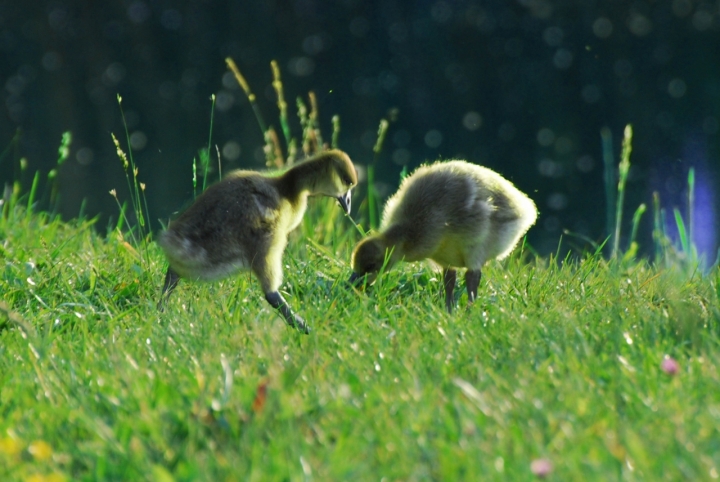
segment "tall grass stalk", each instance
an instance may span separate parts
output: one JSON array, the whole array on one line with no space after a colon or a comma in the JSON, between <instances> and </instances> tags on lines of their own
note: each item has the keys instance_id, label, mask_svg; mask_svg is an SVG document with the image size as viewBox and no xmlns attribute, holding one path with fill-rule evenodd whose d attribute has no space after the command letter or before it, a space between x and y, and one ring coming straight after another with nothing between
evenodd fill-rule
<instances>
[{"instance_id":1,"label":"tall grass stalk","mask_svg":"<svg viewBox=\"0 0 720 482\"><path fill-rule=\"evenodd\" d=\"M259 126L264 136L268 128L267 127L259 107L256 101L256 96L251 90L249 84L241 73L234 61L231 57L226 57L226 64L234 75L238 83L245 93L252 108Z\"/></svg>"},{"instance_id":2,"label":"tall grass stalk","mask_svg":"<svg viewBox=\"0 0 720 482\"><path fill-rule=\"evenodd\" d=\"M130 177L131 167L128 158L114 133L110 133L116 148L116 153L119 159L121 160L123 167L129 192L131 196L131 203L136 211L136 205L132 184ZM133 229L130 232L131 237L135 243L139 245L139 240ZM110 194L117 199L117 194L115 189L111 189ZM138 217L138 223L140 220ZM144 226L144 221L142 225Z\"/></svg>"},{"instance_id":3,"label":"tall grass stalk","mask_svg":"<svg viewBox=\"0 0 720 482\"><path fill-rule=\"evenodd\" d=\"M48 173L48 182L50 185L50 197L49 202L50 208L50 212L55 213L59 212L60 196L59 175L59 171L61 167L69 157L72 143L72 133L69 131L65 131L62 136L60 145L58 149L58 157L55 168L51 169Z\"/></svg>"},{"instance_id":4,"label":"tall grass stalk","mask_svg":"<svg viewBox=\"0 0 720 482\"><path fill-rule=\"evenodd\" d=\"M374 184L374 170L379 158L389 126L389 121L383 117L380 122L378 129L378 136L375 144L373 148L373 162L367 168L367 197L368 219L369 225L371 229L377 229L378 225L379 209L378 205L379 201L379 197Z\"/></svg>"},{"instance_id":5,"label":"tall grass stalk","mask_svg":"<svg viewBox=\"0 0 720 482\"><path fill-rule=\"evenodd\" d=\"M277 104L279 111L279 118L281 127L287 146L289 146L291 142L291 133L288 120L287 109L287 104L284 97L284 93L280 70L277 60L271 60L271 68L273 76L273 80L272 85L275 90L277 97Z\"/></svg>"},{"instance_id":6,"label":"tall grass stalk","mask_svg":"<svg viewBox=\"0 0 720 482\"><path fill-rule=\"evenodd\" d=\"M124 225L130 226L129 222L126 215L127 205L125 202L121 203L118 198L116 189L112 189L108 192L115 200L118 207L118 211L119 213L117 222L115 228L116 231L121 231ZM131 230L130 234L134 242L138 242L135 238L134 234Z\"/></svg>"},{"instance_id":7,"label":"tall grass stalk","mask_svg":"<svg viewBox=\"0 0 720 482\"><path fill-rule=\"evenodd\" d=\"M316 95L313 90L308 92L308 97L310 104L309 120L311 128L312 138L315 145L315 151L319 151L323 149L324 144L322 134L319 123L319 109Z\"/></svg>"},{"instance_id":8,"label":"tall grass stalk","mask_svg":"<svg viewBox=\"0 0 720 482\"><path fill-rule=\"evenodd\" d=\"M632 220L632 226L630 238L626 252L622 255L622 261L623 265L627 265L628 262L635 260L639 249L639 246L636 239L641 219L646 210L646 205L642 202L635 211Z\"/></svg>"},{"instance_id":9,"label":"tall grass stalk","mask_svg":"<svg viewBox=\"0 0 720 482\"><path fill-rule=\"evenodd\" d=\"M697 258L697 252L694 243L694 214L695 192L695 172L694 167L690 167L688 174L688 204L687 208L688 230L688 236L689 246L692 251L687 253L693 258Z\"/></svg>"},{"instance_id":10,"label":"tall grass stalk","mask_svg":"<svg viewBox=\"0 0 720 482\"><path fill-rule=\"evenodd\" d=\"M612 131L607 127L603 127L600 132L601 136L601 140L604 171L604 180L606 204L606 232L608 236L612 236L614 231L615 221L614 210L616 206L616 177L615 172L616 168L614 160L613 147L613 140Z\"/></svg>"},{"instance_id":11,"label":"tall grass stalk","mask_svg":"<svg viewBox=\"0 0 720 482\"><path fill-rule=\"evenodd\" d=\"M214 123L214 113L216 101L216 97L214 93L211 97L210 130L209 131L208 145L203 157L200 157L204 164L203 187L203 192L207 187L207 183L210 161L210 155L212 144L212 139Z\"/></svg>"},{"instance_id":12,"label":"tall grass stalk","mask_svg":"<svg viewBox=\"0 0 720 482\"><path fill-rule=\"evenodd\" d=\"M673 211L674 218L678 232L681 250L687 255L691 255L691 243L689 238L688 231L685 226L685 223L683 219L680 211L678 208L674 208Z\"/></svg>"},{"instance_id":13,"label":"tall grass stalk","mask_svg":"<svg viewBox=\"0 0 720 482\"><path fill-rule=\"evenodd\" d=\"M339 145L339 136L341 129L340 117L337 115L333 115L331 122L333 127L331 140L331 146L333 149L337 149Z\"/></svg>"},{"instance_id":14,"label":"tall grass stalk","mask_svg":"<svg viewBox=\"0 0 720 482\"><path fill-rule=\"evenodd\" d=\"M34 205L37 189L39 184L40 172L37 170L34 176L30 192L27 200L26 215L26 219L30 219L33 212L33 203Z\"/></svg>"},{"instance_id":15,"label":"tall grass stalk","mask_svg":"<svg viewBox=\"0 0 720 482\"><path fill-rule=\"evenodd\" d=\"M269 167L274 167L279 169L285 167L287 163L283 154L280 140L274 127L270 126L265 134L265 146L264 146L266 158L266 165Z\"/></svg>"},{"instance_id":16,"label":"tall grass stalk","mask_svg":"<svg viewBox=\"0 0 720 482\"><path fill-rule=\"evenodd\" d=\"M277 94L280 123L287 146L287 156L283 155L280 139L273 126L268 127L261 115L259 107L247 81L242 75L232 59L228 56L226 63L247 96L264 136L266 163L269 167L283 168L292 164L297 156L297 143L291 132L279 66L275 59L270 63L273 74L273 86ZM302 136L300 144L304 155L308 156L323 150L325 147L319 121L319 111L317 98L314 92L310 91L308 97L310 109L300 96L296 98L297 114L302 130ZM340 118L336 114L332 119L332 129L331 144L332 148L339 148ZM376 161L386 133L388 121L383 119L380 125L378 140L374 149ZM366 233L361 226L356 223L350 215L345 215L363 237ZM324 226L330 226L333 222L332 218L323 217L318 224ZM375 203L376 196L373 192L371 203ZM369 176L373 176L371 165Z\"/></svg>"},{"instance_id":17,"label":"tall grass stalk","mask_svg":"<svg viewBox=\"0 0 720 482\"><path fill-rule=\"evenodd\" d=\"M663 242L665 239L664 226L662 222L662 217L660 199L659 193L655 190L652 197L653 201L653 230L652 235L655 253L655 262L657 263L661 260L664 248L663 247Z\"/></svg>"},{"instance_id":18,"label":"tall grass stalk","mask_svg":"<svg viewBox=\"0 0 720 482\"><path fill-rule=\"evenodd\" d=\"M125 222L128 226L131 238L135 246L141 247L140 260L144 261L146 267L150 266L150 259L149 246L151 233L149 209L145 193L146 185L138 180L139 169L135 163L127 122L124 113L121 97L118 93L117 99L121 114L128 151L127 155L123 150L117 137L111 133L118 157L122 163L130 195L131 205L138 224L132 227L125 218ZM112 188L110 192L120 207L116 190ZM121 217L126 217L125 210L121 208ZM149 271L145 269L144 273L149 276Z\"/></svg>"},{"instance_id":19,"label":"tall grass stalk","mask_svg":"<svg viewBox=\"0 0 720 482\"><path fill-rule=\"evenodd\" d=\"M146 224L146 218L148 224L150 219L145 192L145 184L140 182L138 178L139 170L135 162L127 123L122 105L122 98L118 93L117 100L122 119L126 142L128 147L127 154L123 151L117 139L113 133L112 136L118 155L123 162L126 179L131 197L133 210L138 221L139 227L139 235L142 240L146 257L147 253L148 236L150 233L150 226Z\"/></svg>"},{"instance_id":20,"label":"tall grass stalk","mask_svg":"<svg viewBox=\"0 0 720 482\"><path fill-rule=\"evenodd\" d=\"M681 210L673 207L672 216L677 231L679 246L670 239L666 227L665 211L661 206L659 192L653 192L653 228L654 258L656 263L664 261L667 268L677 263L695 270L699 267L699 261L697 249L693 241L694 225L693 219L694 215L695 189L695 174L693 167L688 172L687 221L683 216ZM677 254L683 254L679 258Z\"/></svg>"},{"instance_id":21,"label":"tall grass stalk","mask_svg":"<svg viewBox=\"0 0 720 482\"><path fill-rule=\"evenodd\" d=\"M619 252L619 245L621 230L622 218L622 214L624 202L626 183L630 167L630 157L632 150L632 127L629 123L625 128L622 146L621 160L619 166L619 177L617 187L617 196L615 216L615 228L613 240L612 258L616 258Z\"/></svg>"},{"instance_id":22,"label":"tall grass stalk","mask_svg":"<svg viewBox=\"0 0 720 482\"><path fill-rule=\"evenodd\" d=\"M637 234L639 230L639 225L642 217L646 210L646 205L643 203L641 203L636 210L633 216L632 225L630 240L630 246L636 243Z\"/></svg>"},{"instance_id":23,"label":"tall grass stalk","mask_svg":"<svg viewBox=\"0 0 720 482\"><path fill-rule=\"evenodd\" d=\"M378 218L376 203L378 202L376 192L374 185L374 163L367 166L366 171L367 193L366 192L367 201L368 223L370 229L376 229L378 226L377 216Z\"/></svg>"},{"instance_id":24,"label":"tall grass stalk","mask_svg":"<svg viewBox=\"0 0 720 482\"><path fill-rule=\"evenodd\" d=\"M216 143L215 149L216 147L216 152L218 163L218 179L222 179L222 160L221 153L219 148Z\"/></svg>"},{"instance_id":25,"label":"tall grass stalk","mask_svg":"<svg viewBox=\"0 0 720 482\"><path fill-rule=\"evenodd\" d=\"M302 138L301 147L304 155L307 156L312 152L311 141L312 134L311 133L311 128L307 106L301 97L299 95L296 100L297 110L297 114L302 130Z\"/></svg>"}]
</instances>

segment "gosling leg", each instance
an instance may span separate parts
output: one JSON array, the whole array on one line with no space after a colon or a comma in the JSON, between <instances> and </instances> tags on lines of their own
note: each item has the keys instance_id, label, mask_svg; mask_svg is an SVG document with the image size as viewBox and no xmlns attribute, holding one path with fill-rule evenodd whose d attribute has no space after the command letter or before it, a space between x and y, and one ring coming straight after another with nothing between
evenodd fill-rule
<instances>
[{"instance_id":1,"label":"gosling leg","mask_svg":"<svg viewBox=\"0 0 720 482\"><path fill-rule=\"evenodd\" d=\"M285 320L288 325L298 329L306 334L310 334L310 329L301 317L294 313L286 301L279 292L276 291L265 293L265 297L268 302L274 309L278 310Z\"/></svg>"},{"instance_id":2,"label":"gosling leg","mask_svg":"<svg viewBox=\"0 0 720 482\"><path fill-rule=\"evenodd\" d=\"M456 282L457 273L455 269L450 268L446 268L443 272L443 282L445 290L445 302L447 311L451 314L453 310L454 304L454 290Z\"/></svg>"},{"instance_id":3,"label":"gosling leg","mask_svg":"<svg viewBox=\"0 0 720 482\"><path fill-rule=\"evenodd\" d=\"M466 287L468 294L468 303L471 304L476 300L479 283L481 276L481 269L473 270L468 269L465 274L465 279Z\"/></svg>"},{"instance_id":4,"label":"gosling leg","mask_svg":"<svg viewBox=\"0 0 720 482\"><path fill-rule=\"evenodd\" d=\"M160 299L158 302L157 307L158 311L162 312L163 311L172 292L176 287L180 278L180 277L173 269L169 267L167 271Z\"/></svg>"}]
</instances>

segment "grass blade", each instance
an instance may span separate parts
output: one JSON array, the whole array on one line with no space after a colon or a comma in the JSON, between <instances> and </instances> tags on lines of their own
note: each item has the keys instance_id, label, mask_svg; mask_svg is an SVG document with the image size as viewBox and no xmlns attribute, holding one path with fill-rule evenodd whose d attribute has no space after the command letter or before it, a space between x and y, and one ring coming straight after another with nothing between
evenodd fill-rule
<instances>
[{"instance_id":1,"label":"grass blade","mask_svg":"<svg viewBox=\"0 0 720 482\"><path fill-rule=\"evenodd\" d=\"M632 127L629 123L625 128L622 147L621 160L619 166L619 177L618 181L615 220L615 229L613 243L612 258L617 257L619 249L619 243L621 231L622 215L626 183L630 167L630 156L632 149Z\"/></svg>"},{"instance_id":2,"label":"grass blade","mask_svg":"<svg viewBox=\"0 0 720 482\"><path fill-rule=\"evenodd\" d=\"M245 93L252 108L261 131L264 136L267 130L267 126L263 118L256 100L256 96L251 90L249 84L239 70L233 59L230 56L225 59L228 67L233 73L238 83Z\"/></svg>"},{"instance_id":3,"label":"grass blade","mask_svg":"<svg viewBox=\"0 0 720 482\"><path fill-rule=\"evenodd\" d=\"M26 219L29 219L32 213L32 209L34 202L39 182L40 172L36 170L33 180L32 184L27 203Z\"/></svg>"},{"instance_id":4,"label":"grass blade","mask_svg":"<svg viewBox=\"0 0 720 482\"><path fill-rule=\"evenodd\" d=\"M207 180L209 168L210 160L210 155L212 144L212 138L214 122L214 112L215 108L216 98L215 94L212 94L211 99L211 106L210 127L207 150L206 151L204 162L203 189L204 192L207 187Z\"/></svg>"},{"instance_id":5,"label":"grass blade","mask_svg":"<svg viewBox=\"0 0 720 482\"><path fill-rule=\"evenodd\" d=\"M615 225L615 214L613 209L616 205L616 194L615 165L614 161L612 131L607 127L601 128L601 138L604 169L604 179L606 203L606 231L609 236L613 236L613 229Z\"/></svg>"},{"instance_id":6,"label":"grass blade","mask_svg":"<svg viewBox=\"0 0 720 482\"><path fill-rule=\"evenodd\" d=\"M681 248L684 253L689 254L690 252L690 248L687 233L683 219L679 209L675 208L673 209L676 224L678 231L679 239L680 237Z\"/></svg>"},{"instance_id":7,"label":"grass blade","mask_svg":"<svg viewBox=\"0 0 720 482\"><path fill-rule=\"evenodd\" d=\"M694 213L695 191L695 171L693 167L691 167L688 174L688 214L687 212L688 220L688 236L689 246L693 251L692 255L695 256L694 235Z\"/></svg>"},{"instance_id":8,"label":"grass blade","mask_svg":"<svg viewBox=\"0 0 720 482\"><path fill-rule=\"evenodd\" d=\"M646 210L646 206L643 202L636 210L633 216L632 227L630 241L630 245L636 241L637 233L639 228L639 224L642 217Z\"/></svg>"}]
</instances>

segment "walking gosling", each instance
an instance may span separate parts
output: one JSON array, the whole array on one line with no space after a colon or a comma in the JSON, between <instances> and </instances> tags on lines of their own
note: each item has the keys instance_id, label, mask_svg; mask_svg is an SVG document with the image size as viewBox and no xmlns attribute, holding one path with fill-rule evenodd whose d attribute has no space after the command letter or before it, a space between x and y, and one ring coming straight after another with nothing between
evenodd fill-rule
<instances>
[{"instance_id":1,"label":"walking gosling","mask_svg":"<svg viewBox=\"0 0 720 482\"><path fill-rule=\"evenodd\" d=\"M451 314L454 303L453 293L456 281L456 268L467 267L465 278L469 301L476 300L482 265L489 259L507 257L519 240L536 221L537 214L536 205L510 182L492 170L459 159L422 166L404 180L399 189L386 203L379 232L364 239L357 244L352 255L353 272L349 282L356 283L367 274L367 282L372 282L384 264L388 270L399 260L416 261L429 258L443 268L446 308Z\"/></svg>"},{"instance_id":2,"label":"walking gosling","mask_svg":"<svg viewBox=\"0 0 720 482\"><path fill-rule=\"evenodd\" d=\"M257 172L240 170L233 172L209 188L159 236L158 242L166 254L169 264L158 308L162 310L180 277L208 281L220 279L242 270L251 270L256 276L269 304L278 310L288 324L308 333L309 329L303 319L294 313L278 290L282 282L282 257L289 233L298 226L306 209L308 196L323 195L336 198L345 212L349 214L351 206L351 188L357 184L356 171L348 155L340 150L328 150L294 166L282 174L274 177Z\"/></svg>"}]
</instances>

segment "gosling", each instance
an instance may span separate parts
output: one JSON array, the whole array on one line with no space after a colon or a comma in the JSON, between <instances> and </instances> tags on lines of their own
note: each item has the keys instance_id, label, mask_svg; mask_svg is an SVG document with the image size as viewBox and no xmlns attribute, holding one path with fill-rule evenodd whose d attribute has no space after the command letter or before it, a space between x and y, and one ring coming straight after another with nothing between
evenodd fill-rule
<instances>
[{"instance_id":1,"label":"gosling","mask_svg":"<svg viewBox=\"0 0 720 482\"><path fill-rule=\"evenodd\" d=\"M282 282L282 256L287 244L288 234L299 225L306 209L308 196L322 195L336 198L345 212L349 214L351 207L351 190L357 183L357 174L348 154L338 150L328 150L294 166L279 176L272 176L252 171L239 170L231 173L222 180L210 187L159 236L158 242L165 253L169 264L158 308L161 312L180 278L208 281L224 278L239 271L252 271L258 280L268 303L281 314L287 324L309 334L309 329L304 320L293 311L278 290Z\"/></svg>"},{"instance_id":2,"label":"gosling","mask_svg":"<svg viewBox=\"0 0 720 482\"><path fill-rule=\"evenodd\" d=\"M457 273L456 268L466 267L465 279L469 302L476 300L482 267L488 259L503 259L513 250L519 240L536 221L537 211L535 204L509 181L490 169L459 160L450 160L420 167L403 181L399 189L386 203L379 232L360 241L354 249L352 255L353 273L349 281L355 285L364 280L371 284L382 267L389 269L400 260L411 261L430 259L442 267L446 310L452 314Z\"/></svg>"}]
</instances>

